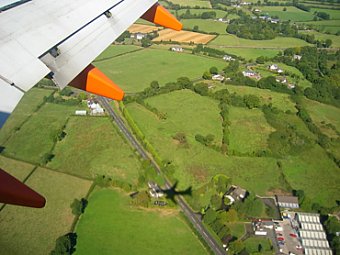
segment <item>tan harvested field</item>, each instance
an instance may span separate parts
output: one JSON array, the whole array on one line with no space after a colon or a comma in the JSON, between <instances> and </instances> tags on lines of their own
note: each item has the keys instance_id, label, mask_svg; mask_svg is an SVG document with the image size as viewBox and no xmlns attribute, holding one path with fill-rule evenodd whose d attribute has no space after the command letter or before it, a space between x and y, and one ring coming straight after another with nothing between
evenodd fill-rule
<instances>
[{"instance_id":1,"label":"tan harvested field","mask_svg":"<svg viewBox=\"0 0 340 255\"><path fill-rule=\"evenodd\" d=\"M193 32L187 31L174 31L169 29L165 29L160 31L159 32L159 37L158 37L152 40L155 41L174 41L184 43L190 43L190 42L206 44L210 41L215 38L215 35L210 35Z\"/></svg>"},{"instance_id":2,"label":"tan harvested field","mask_svg":"<svg viewBox=\"0 0 340 255\"><path fill-rule=\"evenodd\" d=\"M131 25L128 29L129 32L132 33L138 33L136 32L145 33L151 33L151 32L159 30L159 28L155 26L139 24L135 24Z\"/></svg>"}]
</instances>

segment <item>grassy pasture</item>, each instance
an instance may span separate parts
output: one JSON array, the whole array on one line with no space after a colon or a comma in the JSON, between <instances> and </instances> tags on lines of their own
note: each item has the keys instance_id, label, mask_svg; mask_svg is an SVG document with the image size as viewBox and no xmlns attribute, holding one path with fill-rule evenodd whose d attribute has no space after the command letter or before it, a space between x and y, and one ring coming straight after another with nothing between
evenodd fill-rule
<instances>
[{"instance_id":1,"label":"grassy pasture","mask_svg":"<svg viewBox=\"0 0 340 255\"><path fill-rule=\"evenodd\" d=\"M247 59L245 60L250 60L250 59L254 60L258 57L262 56L271 58L276 56L279 52L279 50L271 49L266 49L246 48L228 48L223 50L227 52L228 53L233 54L241 57Z\"/></svg>"},{"instance_id":2,"label":"grassy pasture","mask_svg":"<svg viewBox=\"0 0 340 255\"><path fill-rule=\"evenodd\" d=\"M316 101L305 99L304 104L312 119L314 124L318 126L325 135L335 138L338 137L335 131L332 129L326 126L326 124L330 124L334 125L337 131L340 132L340 109L333 106L320 103Z\"/></svg>"},{"instance_id":3,"label":"grassy pasture","mask_svg":"<svg viewBox=\"0 0 340 255\"><path fill-rule=\"evenodd\" d=\"M23 162L8 158L4 157L5 156L0 156L0 168L4 170L19 180L22 181L28 176L35 167L33 165Z\"/></svg>"},{"instance_id":4,"label":"grassy pasture","mask_svg":"<svg viewBox=\"0 0 340 255\"><path fill-rule=\"evenodd\" d=\"M162 158L170 160L177 168L175 176L179 181L179 188L186 188L190 186L197 187L208 181L217 174L222 173L233 178L233 183L240 185L259 194L265 195L268 190L279 186L279 176L275 159L267 158L237 157L231 157L225 156L215 150L205 147L194 140L194 136L198 133L205 135L210 133L218 137L221 135L221 120L219 120L219 111L216 103L204 97L183 91L179 91L168 95L163 95L161 100L154 96L153 101L148 101L151 105L163 111L167 107L168 118L165 120L160 120L152 113L143 107L135 103L127 105L128 110L146 137L157 150ZM171 137L178 132L184 131L188 141L188 148L182 147ZM179 103L181 106L181 111L177 111ZM185 97L179 94L185 92ZM185 98L182 101L177 98ZM216 126L211 128L211 124Z\"/></svg>"},{"instance_id":5,"label":"grassy pasture","mask_svg":"<svg viewBox=\"0 0 340 255\"><path fill-rule=\"evenodd\" d=\"M316 28L322 32L328 32L334 34L336 34L339 30L340 32L340 24L339 20L324 20L320 21L313 21L303 22L304 24L311 25Z\"/></svg>"},{"instance_id":6,"label":"grassy pasture","mask_svg":"<svg viewBox=\"0 0 340 255\"><path fill-rule=\"evenodd\" d=\"M43 155L51 150L54 144L55 138L58 132L63 126L70 115L73 114L77 107L47 103L24 124L18 132L13 136L3 145L5 148L4 153L7 155L30 162L36 163L40 163Z\"/></svg>"},{"instance_id":7,"label":"grassy pasture","mask_svg":"<svg viewBox=\"0 0 340 255\"><path fill-rule=\"evenodd\" d=\"M190 13L193 14L199 15L203 13L204 12L209 12L214 11L216 14L216 18L223 18L229 14L225 11L212 9L181 9L177 11L178 15L180 15L186 13L187 10L190 10ZM176 11L174 10L170 10L172 14L176 14Z\"/></svg>"},{"instance_id":8,"label":"grassy pasture","mask_svg":"<svg viewBox=\"0 0 340 255\"><path fill-rule=\"evenodd\" d=\"M229 150L232 150L243 153L250 153L254 151L263 150L267 148L267 140L270 133L275 130L267 123L265 118L261 110L257 109L252 109L250 110L245 108L231 107L229 109L229 119L231 123L229 130L230 130L230 141Z\"/></svg>"},{"instance_id":9,"label":"grassy pasture","mask_svg":"<svg viewBox=\"0 0 340 255\"><path fill-rule=\"evenodd\" d=\"M140 49L144 49L143 48L133 45L110 45L107 49L98 56L94 61L94 63L107 60L115 57L119 55L129 53L129 52L133 52Z\"/></svg>"},{"instance_id":10,"label":"grassy pasture","mask_svg":"<svg viewBox=\"0 0 340 255\"><path fill-rule=\"evenodd\" d=\"M97 66L122 88L128 93L141 91L145 88L149 86L151 81L157 80L162 84L173 81L182 76L186 76L190 78L200 78L203 72L213 66L220 68L225 67L225 61L213 59L187 54L181 54L163 50L147 49L144 50L118 57L111 61L103 61L97 64Z\"/></svg>"},{"instance_id":11,"label":"grassy pasture","mask_svg":"<svg viewBox=\"0 0 340 255\"><path fill-rule=\"evenodd\" d=\"M0 219L1 239L0 237L1 254L11 255L22 254L49 254L54 247L56 238L69 232L74 218L70 208L70 205L76 197L78 199L85 197L91 185L91 182L80 179L70 176L40 168L38 168L30 177L26 183L28 185L46 197L47 201L46 206L41 209L35 209L24 207L7 205L0 213Z\"/></svg>"},{"instance_id":12,"label":"grassy pasture","mask_svg":"<svg viewBox=\"0 0 340 255\"><path fill-rule=\"evenodd\" d=\"M312 13L317 12L324 12L329 14L330 15L330 19L335 20L340 20L340 10L331 9L321 8L311 8L310 12Z\"/></svg>"},{"instance_id":13,"label":"grassy pasture","mask_svg":"<svg viewBox=\"0 0 340 255\"><path fill-rule=\"evenodd\" d=\"M79 176L88 177L93 177L97 174L103 174L111 176L116 179L124 180L134 184L138 180L139 162L134 153L127 143L119 135L112 125L111 119L103 117L71 117L65 130L67 136L60 142L58 142L53 152L55 155L54 159L48 164L49 167Z\"/></svg>"},{"instance_id":14,"label":"grassy pasture","mask_svg":"<svg viewBox=\"0 0 340 255\"><path fill-rule=\"evenodd\" d=\"M50 95L54 90L35 88L33 88L27 92L22 99L18 105L12 113L5 124L0 130L0 145L4 143L11 135L15 133L22 124L33 112L37 110L37 108L43 101L44 96Z\"/></svg>"},{"instance_id":15,"label":"grassy pasture","mask_svg":"<svg viewBox=\"0 0 340 255\"><path fill-rule=\"evenodd\" d=\"M291 20L292 21L312 21L314 17L313 12L306 12L292 6L286 6L288 7L282 6L262 6L258 9L262 10L261 14L268 14L271 16L278 16L280 20L285 21ZM285 11L283 11L283 7L284 8L288 9Z\"/></svg>"},{"instance_id":16,"label":"grassy pasture","mask_svg":"<svg viewBox=\"0 0 340 255\"><path fill-rule=\"evenodd\" d=\"M92 194L89 200L89 204L76 229L78 236L78 240L76 254L96 254L99 249L101 254L204 254L208 254L205 249L191 230L181 218L178 214L178 212L173 210L141 209L129 206L130 197L114 190L103 189Z\"/></svg>"},{"instance_id":17,"label":"grassy pasture","mask_svg":"<svg viewBox=\"0 0 340 255\"><path fill-rule=\"evenodd\" d=\"M290 100L290 96L287 94L280 93L271 91L266 89L262 89L245 86L231 85L227 85L227 89L228 89L230 93L235 93L241 95L246 95L250 94L255 95L260 98L261 102L261 104L267 104L272 103L273 106L279 108L279 109L284 111L289 110L293 112L297 112L293 102Z\"/></svg>"},{"instance_id":18,"label":"grassy pasture","mask_svg":"<svg viewBox=\"0 0 340 255\"><path fill-rule=\"evenodd\" d=\"M323 40L330 39L332 40L332 44L331 47L334 48L340 48L340 36L335 35L331 34L319 33L321 32L313 31L302 31L300 32L306 34L310 34L314 35L317 40ZM340 25L339 26L339 32L340 30ZM340 23L340 21L338 22Z\"/></svg>"},{"instance_id":19,"label":"grassy pasture","mask_svg":"<svg viewBox=\"0 0 340 255\"><path fill-rule=\"evenodd\" d=\"M226 30L227 26L226 24L221 22L208 19L204 20L205 19L182 19L181 21L183 25L184 28L189 29L193 29L197 25L200 31L208 32L215 32L219 34L226 34Z\"/></svg>"},{"instance_id":20,"label":"grassy pasture","mask_svg":"<svg viewBox=\"0 0 340 255\"><path fill-rule=\"evenodd\" d=\"M277 37L271 40L250 40L236 37L238 36L227 34L229 35L220 35L213 40L207 45L212 46L221 46L226 48L230 47L233 48L237 47L244 48L254 48L267 49L265 48L274 49L283 49L289 47L299 47L311 45L304 41L296 38L282 37Z\"/></svg>"},{"instance_id":21,"label":"grassy pasture","mask_svg":"<svg viewBox=\"0 0 340 255\"><path fill-rule=\"evenodd\" d=\"M205 0L171 0L170 2L174 3L172 4L177 4L181 6L186 6L193 7L197 6L205 8L211 8L211 5L209 1Z\"/></svg>"},{"instance_id":22,"label":"grassy pasture","mask_svg":"<svg viewBox=\"0 0 340 255\"><path fill-rule=\"evenodd\" d=\"M272 245L270 239L262 237L250 237L245 240L244 243L249 254L263 254L267 255L270 254L274 254L274 251L271 251L271 247ZM261 253L258 253L258 249L260 243L262 247Z\"/></svg>"},{"instance_id":23,"label":"grassy pasture","mask_svg":"<svg viewBox=\"0 0 340 255\"><path fill-rule=\"evenodd\" d=\"M306 196L312 200L312 201L328 207L335 206L335 201L340 199L340 187L339 185L340 177L337 166L331 161L322 148L317 145L315 145L308 150L304 152L298 157L289 157L285 160L282 161L283 165L283 170L286 177L293 189L301 189L305 191Z\"/></svg>"}]
</instances>

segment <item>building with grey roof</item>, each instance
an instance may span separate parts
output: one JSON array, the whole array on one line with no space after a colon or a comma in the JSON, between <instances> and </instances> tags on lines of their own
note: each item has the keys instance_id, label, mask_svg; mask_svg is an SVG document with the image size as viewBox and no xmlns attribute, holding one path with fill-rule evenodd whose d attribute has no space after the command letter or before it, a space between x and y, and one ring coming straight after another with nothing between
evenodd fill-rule
<instances>
[{"instance_id":1,"label":"building with grey roof","mask_svg":"<svg viewBox=\"0 0 340 255\"><path fill-rule=\"evenodd\" d=\"M299 205L298 198L294 196L278 196L278 195L276 196L277 204L278 204L280 208L299 208Z\"/></svg>"}]
</instances>

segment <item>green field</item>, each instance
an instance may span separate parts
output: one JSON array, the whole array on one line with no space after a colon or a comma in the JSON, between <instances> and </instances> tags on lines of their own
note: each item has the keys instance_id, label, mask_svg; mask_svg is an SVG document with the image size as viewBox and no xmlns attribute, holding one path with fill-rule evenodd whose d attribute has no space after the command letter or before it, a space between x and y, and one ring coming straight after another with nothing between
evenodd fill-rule
<instances>
[{"instance_id":1,"label":"green field","mask_svg":"<svg viewBox=\"0 0 340 255\"><path fill-rule=\"evenodd\" d=\"M226 65L224 61L220 60L197 56L190 54L179 54L166 50L146 49L132 54L128 54L114 58L113 60L103 61L95 64L106 74L122 88L122 89L128 93L138 92L149 86L151 81L157 80L162 84L173 81L182 76L186 76L190 78L196 78L201 77L204 71L208 70L211 66L215 66L221 69Z\"/></svg>"},{"instance_id":2,"label":"green field","mask_svg":"<svg viewBox=\"0 0 340 255\"><path fill-rule=\"evenodd\" d=\"M120 55L139 50L143 49L143 48L133 45L111 45L101 54L93 61L94 63L110 59Z\"/></svg>"},{"instance_id":3,"label":"green field","mask_svg":"<svg viewBox=\"0 0 340 255\"><path fill-rule=\"evenodd\" d=\"M154 209L139 209L129 205L130 197L114 190L103 189L92 194L89 200L89 204L76 229L78 236L76 254L97 254L99 250L101 254L175 254L207 254L206 250L179 215L177 211L164 209L160 210Z\"/></svg>"},{"instance_id":4,"label":"green field","mask_svg":"<svg viewBox=\"0 0 340 255\"><path fill-rule=\"evenodd\" d=\"M9 156L35 163L40 163L44 154L49 152L53 147L55 142L55 138L58 132L66 122L68 117L74 112L77 107L54 104L47 103L24 124L16 134L9 139L3 146L5 147L4 153Z\"/></svg>"},{"instance_id":5,"label":"green field","mask_svg":"<svg viewBox=\"0 0 340 255\"><path fill-rule=\"evenodd\" d=\"M167 113L168 117L166 120L160 120L151 112L147 110L142 106L134 103L126 105L128 110L146 137L156 149L159 153L162 159L170 160L177 168L174 175L179 181L179 188L186 188L190 186L197 187L210 180L211 177L217 174L222 173L233 178L233 182L259 194L265 194L269 190L279 186L279 176L275 159L267 158L239 157L228 157L195 141L194 136L199 133L203 135L212 134L216 137L220 137L222 132L217 103L208 98L202 97L191 92L187 91L179 91L170 94L154 97L147 101L154 107ZM185 132L188 142L188 148L181 146L171 137L178 132ZM178 105L181 105L181 110L178 112Z\"/></svg>"},{"instance_id":6,"label":"green field","mask_svg":"<svg viewBox=\"0 0 340 255\"><path fill-rule=\"evenodd\" d=\"M228 49L224 49L225 52L239 56L246 59L247 60L254 60L258 57L262 56L270 58L275 57L280 51L281 50L270 49L266 49L246 48L229 48L228 46Z\"/></svg>"},{"instance_id":7,"label":"green field","mask_svg":"<svg viewBox=\"0 0 340 255\"><path fill-rule=\"evenodd\" d=\"M328 32L334 34L335 34L340 31L340 24L339 20L323 20L321 21L315 21L303 22L304 24L311 25L316 28L322 32Z\"/></svg>"},{"instance_id":8,"label":"green field","mask_svg":"<svg viewBox=\"0 0 340 255\"><path fill-rule=\"evenodd\" d=\"M55 155L54 159L48 164L49 167L79 176L90 178L98 174L102 174L111 176L115 179L124 180L132 184L136 184L138 177L138 173L140 165L136 156L129 146L116 131L113 126L110 119L105 117L71 117L65 130L67 136L60 142L58 142L53 152Z\"/></svg>"},{"instance_id":9,"label":"green field","mask_svg":"<svg viewBox=\"0 0 340 255\"><path fill-rule=\"evenodd\" d=\"M290 157L283 161L283 169L286 177L293 189L301 189L305 191L306 196L314 202L324 206L331 207L336 205L336 200L340 200L340 188L339 184L340 180L339 169L329 158L321 147L316 145L304 152L298 157Z\"/></svg>"},{"instance_id":10,"label":"green field","mask_svg":"<svg viewBox=\"0 0 340 255\"><path fill-rule=\"evenodd\" d=\"M33 88L27 92L6 122L4 126L0 130L0 145L6 142L9 137L17 131L17 130L23 123L29 117L36 111L38 106L42 104L44 96L50 95L54 90L46 89Z\"/></svg>"},{"instance_id":11,"label":"green field","mask_svg":"<svg viewBox=\"0 0 340 255\"><path fill-rule=\"evenodd\" d=\"M271 40L250 40L236 37L235 35L220 35L213 40L209 42L208 46L221 46L227 48L229 47L233 48L237 47L244 48L257 48L264 49L268 48L277 49L283 49L289 47L298 47L310 45L304 41L299 39L286 37L277 37Z\"/></svg>"},{"instance_id":12,"label":"green field","mask_svg":"<svg viewBox=\"0 0 340 255\"><path fill-rule=\"evenodd\" d=\"M310 12L312 13L317 12L324 12L329 14L330 15L330 19L335 20L340 20L340 10L331 9L319 8L311 8Z\"/></svg>"},{"instance_id":13,"label":"green field","mask_svg":"<svg viewBox=\"0 0 340 255\"><path fill-rule=\"evenodd\" d=\"M320 40L332 39L332 43L331 48L340 48L340 36L335 35L331 34L319 33L321 32L313 31L300 31L300 33L309 34L311 34L315 36L315 39ZM339 24L339 28L340 30L340 26ZM340 21L339 22L340 24Z\"/></svg>"},{"instance_id":14,"label":"green field","mask_svg":"<svg viewBox=\"0 0 340 255\"><path fill-rule=\"evenodd\" d=\"M229 150L235 151L243 153L250 153L258 151L267 149L267 141L269 134L275 130L267 123L265 118L261 110L257 109L250 109L235 107L229 107L229 119L231 123L229 130L230 130L230 135L229 139L230 141Z\"/></svg>"},{"instance_id":15,"label":"green field","mask_svg":"<svg viewBox=\"0 0 340 255\"><path fill-rule=\"evenodd\" d=\"M182 19L181 21L182 23L184 28L192 30L195 26L198 26L198 30L201 31L209 33L210 32L214 32L220 34L226 34L226 30L227 26L226 24L221 22L208 19L204 20L205 19Z\"/></svg>"},{"instance_id":16,"label":"green field","mask_svg":"<svg viewBox=\"0 0 340 255\"><path fill-rule=\"evenodd\" d=\"M274 251L271 250L272 245L271 241L267 238L261 237L252 237L245 240L244 243L246 247L246 249L249 254L263 254L265 255L274 254ZM259 245L261 245L261 252L259 253Z\"/></svg>"},{"instance_id":17,"label":"green field","mask_svg":"<svg viewBox=\"0 0 340 255\"><path fill-rule=\"evenodd\" d=\"M281 6L259 6L261 7L257 7L263 12L259 13L262 15L267 14L271 16L276 16L282 21L286 21L290 20L293 21L312 21L314 17L313 12L306 12L292 6L285 6L287 7ZM283 7L284 8L288 9L285 11L283 11Z\"/></svg>"},{"instance_id":18,"label":"green field","mask_svg":"<svg viewBox=\"0 0 340 255\"><path fill-rule=\"evenodd\" d=\"M75 198L80 199L86 195L91 185L90 182L70 176L43 169L39 167L30 177L26 183L45 197L47 201L46 206L41 209L35 209L24 207L7 205L0 213L0 226L1 232L0 245L1 249L0 253L8 255L27 254L49 254L55 245L55 240L60 236L69 233L74 217L69 206Z\"/></svg>"},{"instance_id":19,"label":"green field","mask_svg":"<svg viewBox=\"0 0 340 255\"><path fill-rule=\"evenodd\" d=\"M205 0L171 0L170 2L174 3L172 4L177 4L181 6L186 6L193 7L198 6L204 8L211 8L211 5L209 1Z\"/></svg>"},{"instance_id":20,"label":"green field","mask_svg":"<svg viewBox=\"0 0 340 255\"><path fill-rule=\"evenodd\" d=\"M176 14L176 11L178 15L182 15L182 14L186 13L187 10L190 10L190 13L193 14L199 15L203 13L204 12L209 12L214 11L216 14L216 18L223 18L229 14L225 11L212 9L181 9L177 11L173 10L170 10L172 14Z\"/></svg>"},{"instance_id":21,"label":"green field","mask_svg":"<svg viewBox=\"0 0 340 255\"><path fill-rule=\"evenodd\" d=\"M335 127L338 132L340 132L340 109L333 106L328 105L320 103L316 101L305 99L304 104L312 119L314 124L317 125L324 134L330 137L336 138L338 137L337 133L333 129L326 126L327 124L331 124Z\"/></svg>"},{"instance_id":22,"label":"green field","mask_svg":"<svg viewBox=\"0 0 340 255\"><path fill-rule=\"evenodd\" d=\"M280 93L265 89L261 89L252 87L235 85L226 85L226 86L230 93L235 93L239 95L255 95L260 98L261 102L261 104L267 104L271 103L273 106L278 108L284 111L289 110L296 113L295 104L290 100L290 96L287 94Z\"/></svg>"}]
</instances>

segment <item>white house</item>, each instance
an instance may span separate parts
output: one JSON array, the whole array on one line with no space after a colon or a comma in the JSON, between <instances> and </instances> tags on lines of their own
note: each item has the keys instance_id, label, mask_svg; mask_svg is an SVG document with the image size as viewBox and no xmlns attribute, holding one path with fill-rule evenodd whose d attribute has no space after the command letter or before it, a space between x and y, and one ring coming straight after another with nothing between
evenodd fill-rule
<instances>
[{"instance_id":1,"label":"white house","mask_svg":"<svg viewBox=\"0 0 340 255\"><path fill-rule=\"evenodd\" d=\"M268 69L269 67L269 70L273 71L277 71L279 69L278 65L274 64L270 64L272 65L269 65Z\"/></svg>"},{"instance_id":2,"label":"white house","mask_svg":"<svg viewBox=\"0 0 340 255\"><path fill-rule=\"evenodd\" d=\"M85 110L76 110L75 113L75 115L80 116L86 116L87 115L87 111Z\"/></svg>"},{"instance_id":3,"label":"white house","mask_svg":"<svg viewBox=\"0 0 340 255\"><path fill-rule=\"evenodd\" d=\"M228 61L234 61L236 60L232 57L228 55L224 55L223 58L223 60Z\"/></svg>"},{"instance_id":4,"label":"white house","mask_svg":"<svg viewBox=\"0 0 340 255\"><path fill-rule=\"evenodd\" d=\"M104 109L99 105L101 104L92 101L88 101L88 106L91 111L91 115L100 115L104 114Z\"/></svg>"},{"instance_id":5,"label":"white house","mask_svg":"<svg viewBox=\"0 0 340 255\"><path fill-rule=\"evenodd\" d=\"M226 78L225 77L219 74L214 75L212 76L212 80L218 81L222 81Z\"/></svg>"},{"instance_id":6,"label":"white house","mask_svg":"<svg viewBox=\"0 0 340 255\"><path fill-rule=\"evenodd\" d=\"M294 54L293 57L294 60L300 61L302 57L301 55Z\"/></svg>"},{"instance_id":7,"label":"white house","mask_svg":"<svg viewBox=\"0 0 340 255\"><path fill-rule=\"evenodd\" d=\"M146 35L145 33L138 32L136 33L131 34L131 38L133 38L139 40L143 39Z\"/></svg>"},{"instance_id":8,"label":"white house","mask_svg":"<svg viewBox=\"0 0 340 255\"><path fill-rule=\"evenodd\" d=\"M287 83L287 78L285 77L276 77L276 81L280 83L284 83L283 84Z\"/></svg>"},{"instance_id":9,"label":"white house","mask_svg":"<svg viewBox=\"0 0 340 255\"><path fill-rule=\"evenodd\" d=\"M183 48L179 46L174 46L170 48L172 50L170 51L179 52L183 52Z\"/></svg>"}]
</instances>

